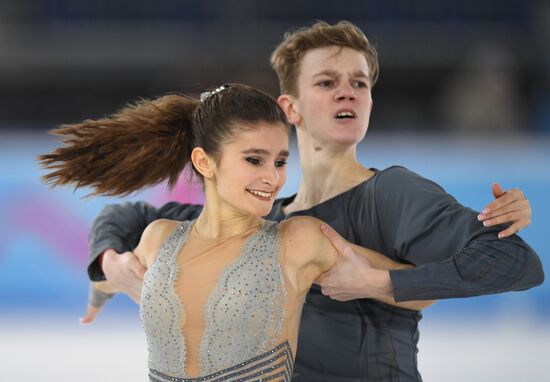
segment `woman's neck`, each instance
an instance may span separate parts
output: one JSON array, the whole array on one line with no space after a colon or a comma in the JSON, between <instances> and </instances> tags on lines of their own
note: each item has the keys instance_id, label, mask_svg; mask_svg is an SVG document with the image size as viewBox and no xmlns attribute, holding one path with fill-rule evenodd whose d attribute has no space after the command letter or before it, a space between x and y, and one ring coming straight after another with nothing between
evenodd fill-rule
<instances>
[{"instance_id":1,"label":"woman's neck","mask_svg":"<svg viewBox=\"0 0 550 382\"><path fill-rule=\"evenodd\" d=\"M213 192L211 187L205 187L205 204L203 209L196 222L196 230L202 237L209 238L222 238L235 236L260 225L262 221L262 218L246 212L236 210L233 208L224 204Z\"/></svg>"}]
</instances>

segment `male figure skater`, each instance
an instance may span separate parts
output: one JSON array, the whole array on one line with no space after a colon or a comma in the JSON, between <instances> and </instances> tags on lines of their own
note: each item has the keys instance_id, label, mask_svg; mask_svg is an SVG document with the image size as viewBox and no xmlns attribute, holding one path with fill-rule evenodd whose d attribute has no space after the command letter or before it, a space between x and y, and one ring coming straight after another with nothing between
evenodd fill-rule
<instances>
[{"instance_id":1,"label":"male figure skater","mask_svg":"<svg viewBox=\"0 0 550 382\"><path fill-rule=\"evenodd\" d=\"M542 283L544 277L539 257L515 233L530 222L530 205L519 190L504 192L497 185L492 189L497 199L479 214L461 205L438 185L402 167L394 166L381 170L365 167L356 160L356 147L366 133L372 107L371 89L377 79L378 67L376 51L362 32L350 23L342 22L335 25L319 23L288 35L274 52L271 61L281 85L280 105L296 129L302 168L302 180L297 194L276 201L268 219L280 220L297 215L310 215L325 221L349 241L376 250L397 261L413 264L416 268L389 272L374 270L367 261L335 240L330 231L326 232L342 255L336 267L319 279L322 289L312 288L304 305L293 381L340 382L359 381L421 381L416 360L420 312L396 308L368 298L381 295L390 296L399 301L464 297L526 289ZM95 282L106 278L135 299L139 298L143 269L131 252L139 240L142 231L151 221L161 218L187 220L197 217L202 206L169 203L157 209L145 203L107 206L94 223L90 238L90 258L89 275ZM92 321L102 304L94 302L83 321ZM510 222L508 227L499 224Z\"/></svg>"}]
</instances>

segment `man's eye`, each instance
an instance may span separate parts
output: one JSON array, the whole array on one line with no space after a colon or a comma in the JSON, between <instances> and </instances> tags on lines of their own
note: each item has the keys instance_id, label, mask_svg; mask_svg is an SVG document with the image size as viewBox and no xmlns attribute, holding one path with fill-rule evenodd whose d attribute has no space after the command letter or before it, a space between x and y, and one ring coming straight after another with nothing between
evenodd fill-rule
<instances>
[{"instance_id":1,"label":"man's eye","mask_svg":"<svg viewBox=\"0 0 550 382\"><path fill-rule=\"evenodd\" d=\"M359 88L368 88L368 84L366 82L362 81L355 81L353 84L354 87Z\"/></svg>"},{"instance_id":2,"label":"man's eye","mask_svg":"<svg viewBox=\"0 0 550 382\"><path fill-rule=\"evenodd\" d=\"M275 162L275 166L278 167L284 167L287 163L288 162L284 159L280 159L282 160L278 160Z\"/></svg>"},{"instance_id":3,"label":"man's eye","mask_svg":"<svg viewBox=\"0 0 550 382\"><path fill-rule=\"evenodd\" d=\"M260 160L258 158L252 157L246 157L245 160L254 165L258 165L260 164Z\"/></svg>"},{"instance_id":4,"label":"man's eye","mask_svg":"<svg viewBox=\"0 0 550 382\"><path fill-rule=\"evenodd\" d=\"M317 85L323 87L328 87L332 86L334 82L331 80L325 80L318 82Z\"/></svg>"}]
</instances>

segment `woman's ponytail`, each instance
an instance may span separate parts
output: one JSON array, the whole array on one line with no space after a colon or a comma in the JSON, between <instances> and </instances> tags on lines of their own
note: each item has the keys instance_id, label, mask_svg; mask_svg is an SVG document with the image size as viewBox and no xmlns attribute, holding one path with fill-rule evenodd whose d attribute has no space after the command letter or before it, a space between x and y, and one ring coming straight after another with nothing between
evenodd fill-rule
<instances>
[{"instance_id":1,"label":"woman's ponytail","mask_svg":"<svg viewBox=\"0 0 550 382\"><path fill-rule=\"evenodd\" d=\"M175 184L180 173L189 162L193 141L192 131L193 115L200 102L190 97L175 95L167 95L154 100L143 100L127 107L109 117L96 120L86 120L81 123L66 125L52 131L53 134L60 136L64 146L39 157L39 161L44 168L52 171L42 177L43 181L54 186L72 184L77 187L92 187L94 195L125 195L167 180L171 187Z\"/></svg>"}]
</instances>

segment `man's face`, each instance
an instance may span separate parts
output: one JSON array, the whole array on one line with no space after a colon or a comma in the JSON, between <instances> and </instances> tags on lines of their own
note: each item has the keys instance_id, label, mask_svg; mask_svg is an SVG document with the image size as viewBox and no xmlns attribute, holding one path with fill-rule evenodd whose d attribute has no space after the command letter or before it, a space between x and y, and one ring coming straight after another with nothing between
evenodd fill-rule
<instances>
[{"instance_id":1,"label":"man's face","mask_svg":"<svg viewBox=\"0 0 550 382\"><path fill-rule=\"evenodd\" d=\"M322 147L328 144L334 144L346 146L355 144L362 140L367 130L372 106L371 89L371 80L369 76L369 68L365 57L358 51L348 48L332 46L312 50L306 53L302 59L300 72L298 78L298 97L294 99L294 108L297 113L297 120L290 121L298 126L299 134L306 134L311 138L315 145Z\"/></svg>"}]
</instances>

